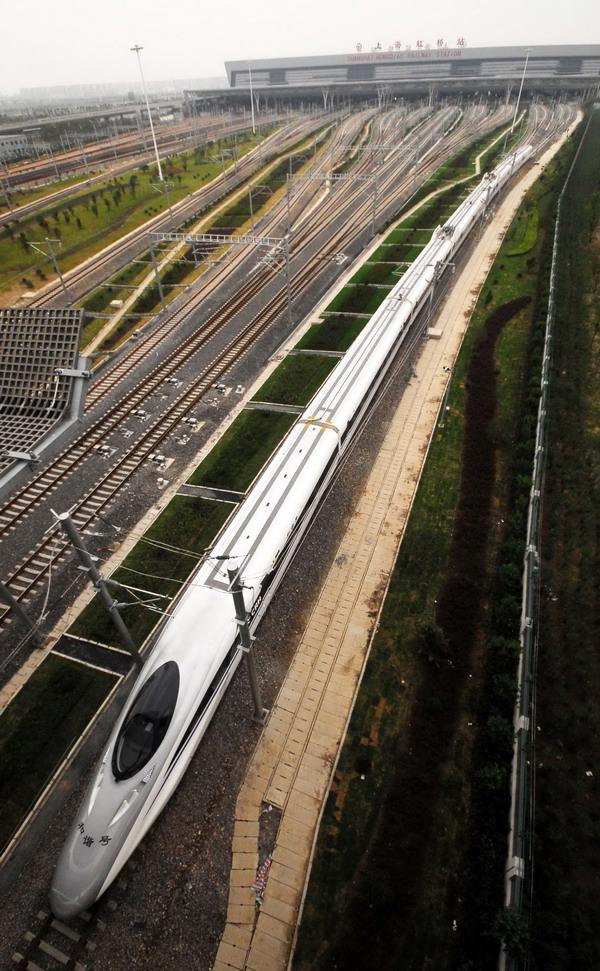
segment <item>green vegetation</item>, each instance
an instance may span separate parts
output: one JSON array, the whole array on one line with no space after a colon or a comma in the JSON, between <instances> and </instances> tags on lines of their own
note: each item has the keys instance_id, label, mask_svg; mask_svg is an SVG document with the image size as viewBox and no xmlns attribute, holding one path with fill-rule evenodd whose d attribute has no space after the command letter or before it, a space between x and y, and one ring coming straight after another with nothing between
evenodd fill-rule
<instances>
[{"instance_id":1,"label":"green vegetation","mask_svg":"<svg viewBox=\"0 0 600 971\"><path fill-rule=\"evenodd\" d=\"M295 346L299 349L346 351L369 321L365 319L339 316L326 317L321 323L313 325L309 329Z\"/></svg>"},{"instance_id":2,"label":"green vegetation","mask_svg":"<svg viewBox=\"0 0 600 971\"><path fill-rule=\"evenodd\" d=\"M18 208L73 185L81 184L83 188L86 184L88 176L80 173L70 177L64 178L43 184L30 189L21 189L15 188L10 194L11 204L13 209ZM0 194L0 213L4 214L9 211L3 194ZM91 170L90 177L94 177L97 173Z\"/></svg>"},{"instance_id":3,"label":"green vegetation","mask_svg":"<svg viewBox=\"0 0 600 971\"><path fill-rule=\"evenodd\" d=\"M496 966L500 936L507 933L502 908L520 604L520 587L532 453L554 204L573 151L569 145L529 192L526 204L540 210L538 238L532 252L508 259L507 252L515 246L516 220L509 231L482 292L455 366L444 421L436 430L412 510L322 822L294 966L300 971L358 967L365 969L484 969Z\"/></svg>"},{"instance_id":4,"label":"green vegetation","mask_svg":"<svg viewBox=\"0 0 600 971\"><path fill-rule=\"evenodd\" d=\"M111 576L112 580L147 591L173 597L198 563L190 553L198 553L198 562L231 513L232 508L230 504L180 496L175 496L142 539L138 542ZM70 627L69 634L119 646L117 634L104 606L96 595ZM139 600L149 599L147 594L118 589L118 599L121 604L132 604L123 608L123 616L137 646L140 647L159 621L161 614L139 605ZM156 599L155 604L160 611L168 609L168 600ZM147 541L185 549L188 553L153 545Z\"/></svg>"},{"instance_id":5,"label":"green vegetation","mask_svg":"<svg viewBox=\"0 0 600 971\"><path fill-rule=\"evenodd\" d=\"M348 171L357 161L360 157L360 152L353 152L361 141L368 142L373 122L369 121L363 128L359 129L352 141L346 153L346 157L343 161L336 165L332 172L334 174L342 174Z\"/></svg>"},{"instance_id":6,"label":"green vegetation","mask_svg":"<svg viewBox=\"0 0 600 971\"><path fill-rule=\"evenodd\" d=\"M299 354L286 357L283 361L253 396L253 400L293 405L303 405L307 404L339 361L334 358L316 355L305 355Z\"/></svg>"},{"instance_id":7,"label":"green vegetation","mask_svg":"<svg viewBox=\"0 0 600 971\"><path fill-rule=\"evenodd\" d=\"M51 653L3 713L0 719L0 799L2 806L0 817L0 850L4 848L31 808L62 760L114 686L115 678L108 674L67 661Z\"/></svg>"},{"instance_id":8,"label":"green vegetation","mask_svg":"<svg viewBox=\"0 0 600 971\"><path fill-rule=\"evenodd\" d=\"M373 287L367 282L349 284L342 289L327 307L328 311L351 314L352 313L373 314L392 288L393 284L389 284L385 287ZM391 272L391 267L387 267L387 272Z\"/></svg>"},{"instance_id":9,"label":"green vegetation","mask_svg":"<svg viewBox=\"0 0 600 971\"><path fill-rule=\"evenodd\" d=\"M505 139L497 137L510 129L506 126L499 126L459 152L440 167L433 174L411 199L412 206L434 191L449 185L458 180L469 186L477 176L476 171L477 156L481 155L480 164L480 176L489 171L500 161L502 156L509 151L522 137L521 127L517 126L513 134L507 141L505 147Z\"/></svg>"},{"instance_id":10,"label":"green vegetation","mask_svg":"<svg viewBox=\"0 0 600 971\"><path fill-rule=\"evenodd\" d=\"M149 261L145 267L134 264L108 282L109 286L99 288L81 303L84 309L100 313L108 311L111 300L118 299L126 300L132 291L123 288L124 284L139 283L149 270ZM178 254L175 260L160 270L160 275L165 301L168 305L179 293L181 285L190 283L205 271L206 265L196 268L192 247L185 247ZM294 155L290 162L287 157L278 162L269 170L262 184L253 188L252 214L257 217L272 203L274 193L285 185L286 175L290 168L294 174L307 163L304 155ZM218 214L205 230L216 232L234 232L245 224L250 218L250 203L248 193L243 192L237 200ZM142 314L150 316L156 313L160 306L160 294L156 283L150 283L128 310L128 314ZM130 317L120 321L118 325L100 344L100 350L108 350L116 346L145 321L132 321ZM90 340L102 325L92 320L85 326L84 341ZM317 148L328 136L327 126L316 135ZM293 152L304 147L307 142L303 139L288 151ZM166 247L156 247L156 255L166 254ZM184 224L184 228L197 221L195 217Z\"/></svg>"},{"instance_id":11,"label":"green vegetation","mask_svg":"<svg viewBox=\"0 0 600 971\"><path fill-rule=\"evenodd\" d=\"M532 965L544 971L600 968L600 939L598 919L600 892L600 815L599 811L600 699L597 688L600 678L598 578L600 495L600 175L600 112L593 110L590 125L562 203L552 367L549 389L549 422L541 542L541 608L537 673L536 720L540 727L535 739L536 797Z\"/></svg>"},{"instance_id":12,"label":"green vegetation","mask_svg":"<svg viewBox=\"0 0 600 971\"><path fill-rule=\"evenodd\" d=\"M482 175L495 167L501 160L504 155L509 153L523 138L523 131L520 124L515 126L513 133L508 139L502 138L495 144L490 147L482 156L480 160L481 172Z\"/></svg>"},{"instance_id":13,"label":"green vegetation","mask_svg":"<svg viewBox=\"0 0 600 971\"><path fill-rule=\"evenodd\" d=\"M45 237L58 238L61 244L60 255L61 269L66 270L168 207L166 197L152 186L157 180L156 167L146 164L126 175L115 177L22 220L9 223L0 230L0 288L17 284L21 273L21 286L39 286L46 280L50 261L43 258L27 244ZM171 204L176 202L216 177L221 170L221 165L211 157L214 152L234 142L230 138L213 145L171 156L163 162L164 177L173 185L170 191ZM245 154L265 136L257 135L238 142L238 158ZM226 166L233 164L230 159Z\"/></svg>"},{"instance_id":14,"label":"green vegetation","mask_svg":"<svg viewBox=\"0 0 600 971\"><path fill-rule=\"evenodd\" d=\"M514 239L515 244L512 249L508 251L508 256L519 256L530 252L536 244L538 232L539 218L538 208L534 207L530 209L523 209L519 215L519 219L515 228Z\"/></svg>"},{"instance_id":15,"label":"green vegetation","mask_svg":"<svg viewBox=\"0 0 600 971\"><path fill-rule=\"evenodd\" d=\"M347 286L340 291L326 308L326 312L341 314L373 314L399 279L407 265L415 259L431 237L434 228L445 221L452 213L467 190L463 185L451 185L443 192L421 205L413 214L402 221L400 226L390 231L368 262L358 269ZM365 320L358 323L357 332L364 326ZM314 346L300 342L298 346Z\"/></svg>"},{"instance_id":16,"label":"green vegetation","mask_svg":"<svg viewBox=\"0 0 600 971\"><path fill-rule=\"evenodd\" d=\"M124 287L137 285L148 272L148 267L134 262L109 279L106 286L97 289L81 301L81 307L88 312L107 312L111 301L115 299L124 299L130 291L121 289Z\"/></svg>"},{"instance_id":17,"label":"green vegetation","mask_svg":"<svg viewBox=\"0 0 600 971\"><path fill-rule=\"evenodd\" d=\"M287 174L295 175L306 163L306 156L293 154L295 147L268 172L259 186L253 187L252 196L252 213L255 215L268 204L271 196L285 187ZM233 233L251 219L249 194L245 193L230 206L218 214L208 231Z\"/></svg>"},{"instance_id":18,"label":"green vegetation","mask_svg":"<svg viewBox=\"0 0 600 971\"><path fill-rule=\"evenodd\" d=\"M263 411L245 410L240 413L231 425L192 474L189 480L190 484L243 492L247 489L281 440L295 421L295 416L289 414Z\"/></svg>"}]
</instances>

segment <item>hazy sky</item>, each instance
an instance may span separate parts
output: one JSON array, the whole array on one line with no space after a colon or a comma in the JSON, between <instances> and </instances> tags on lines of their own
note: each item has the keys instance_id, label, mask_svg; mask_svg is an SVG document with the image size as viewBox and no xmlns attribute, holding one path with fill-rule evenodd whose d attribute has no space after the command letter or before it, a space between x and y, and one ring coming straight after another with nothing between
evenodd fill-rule
<instances>
[{"instance_id":1,"label":"hazy sky","mask_svg":"<svg viewBox=\"0 0 600 971\"><path fill-rule=\"evenodd\" d=\"M352 51L359 40L365 50L379 41L384 47L397 41L414 44L418 38L433 44L442 36L451 46L463 35L468 46L549 43L600 43L600 0L430 0L426 3L391 0L292 0L105 0L0 0L0 92L11 93L22 87L83 82L136 80L137 74L136 56L128 51L135 42L144 45L144 66L148 79L193 78L224 75L223 60L275 56L341 53Z\"/></svg>"}]
</instances>

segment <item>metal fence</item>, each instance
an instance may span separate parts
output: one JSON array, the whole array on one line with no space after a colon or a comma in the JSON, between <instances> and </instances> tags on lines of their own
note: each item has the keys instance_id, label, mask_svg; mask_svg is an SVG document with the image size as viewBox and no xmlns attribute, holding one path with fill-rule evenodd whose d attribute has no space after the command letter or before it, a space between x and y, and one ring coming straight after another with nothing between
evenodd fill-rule
<instances>
[{"instance_id":1,"label":"metal fence","mask_svg":"<svg viewBox=\"0 0 600 971\"><path fill-rule=\"evenodd\" d=\"M560 246L561 214L563 199L581 150L591 119L591 114L559 195L555 222L546 319L531 487L528 511L523 577L517 700L514 717L515 737L511 782L510 827L505 885L505 906L516 915L524 915L531 895L533 870L533 834L535 807L534 765L535 747L535 672L538 632L540 581L540 535L543 481L548 444L548 401L556 307L557 277ZM509 954L502 948L499 964L500 971L521 971L529 967L529 957Z\"/></svg>"}]
</instances>

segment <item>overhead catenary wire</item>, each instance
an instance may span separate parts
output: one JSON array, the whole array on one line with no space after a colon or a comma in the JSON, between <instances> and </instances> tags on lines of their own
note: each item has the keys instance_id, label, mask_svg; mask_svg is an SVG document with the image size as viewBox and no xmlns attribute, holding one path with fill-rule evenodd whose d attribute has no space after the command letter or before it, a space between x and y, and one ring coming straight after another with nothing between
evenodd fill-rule
<instances>
[{"instance_id":1,"label":"overhead catenary wire","mask_svg":"<svg viewBox=\"0 0 600 971\"><path fill-rule=\"evenodd\" d=\"M181 548L180 550L174 549L174 552L178 552L182 555L186 555L194 557L194 559L197 559L198 557L196 553L191 551L183 551ZM168 548L166 543L163 548ZM176 582L186 582L184 581L179 581L179 580Z\"/></svg>"},{"instance_id":2,"label":"overhead catenary wire","mask_svg":"<svg viewBox=\"0 0 600 971\"><path fill-rule=\"evenodd\" d=\"M51 553L48 570L48 581L44 601L39 616L33 623L31 627L23 636L17 644L2 662L0 665L0 672L5 671L13 659L32 638L37 635L43 622L46 618L52 583L52 568L54 561L61 549L55 545L54 549Z\"/></svg>"}]
</instances>

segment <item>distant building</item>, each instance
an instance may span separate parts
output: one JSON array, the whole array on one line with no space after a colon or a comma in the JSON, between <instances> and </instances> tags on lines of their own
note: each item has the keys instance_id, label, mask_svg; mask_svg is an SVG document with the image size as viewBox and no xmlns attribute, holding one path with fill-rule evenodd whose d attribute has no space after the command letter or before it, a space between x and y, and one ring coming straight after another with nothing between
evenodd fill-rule
<instances>
[{"instance_id":1,"label":"distant building","mask_svg":"<svg viewBox=\"0 0 600 971\"><path fill-rule=\"evenodd\" d=\"M26 134L14 133L16 134L0 134L0 161L10 161L29 156L32 150L31 142Z\"/></svg>"},{"instance_id":2,"label":"distant building","mask_svg":"<svg viewBox=\"0 0 600 971\"><path fill-rule=\"evenodd\" d=\"M21 102L38 104L48 102L104 102L116 99L123 100L141 99L143 94L141 83L137 81L131 82L107 82L21 88L18 97ZM223 78L208 78L202 79L147 81L149 95L170 96L180 95L184 88L195 86L210 88L226 87L227 81Z\"/></svg>"}]
</instances>

